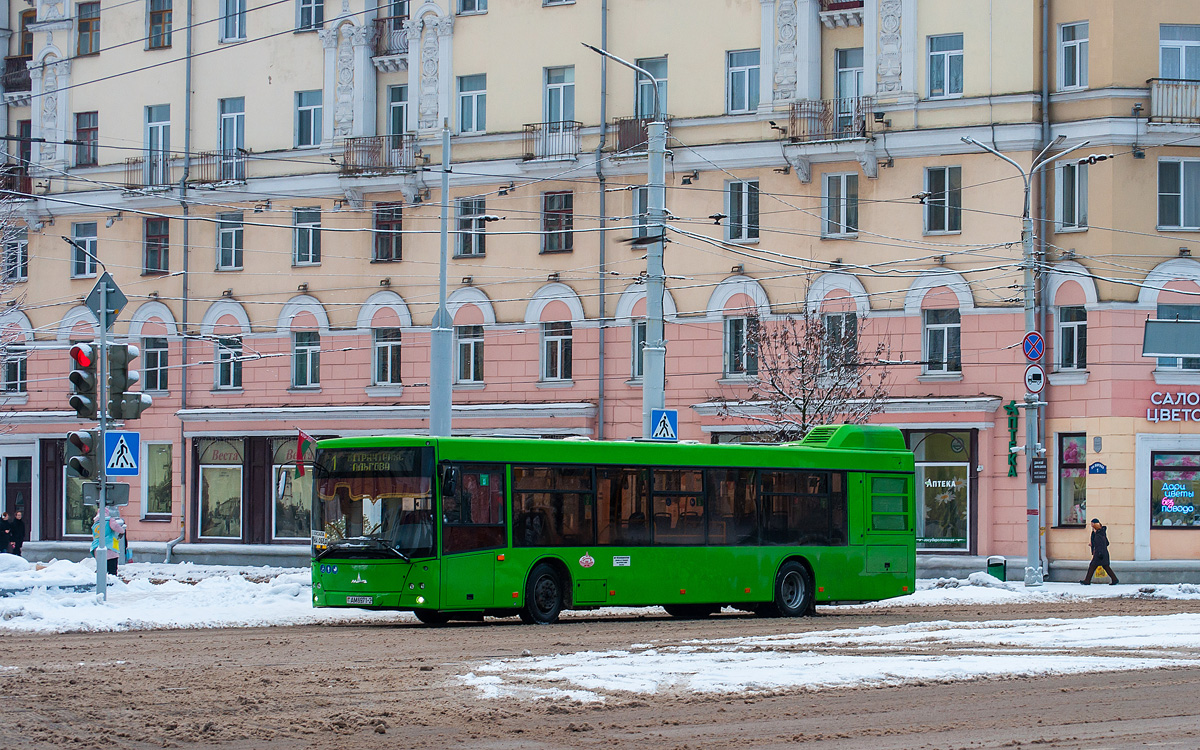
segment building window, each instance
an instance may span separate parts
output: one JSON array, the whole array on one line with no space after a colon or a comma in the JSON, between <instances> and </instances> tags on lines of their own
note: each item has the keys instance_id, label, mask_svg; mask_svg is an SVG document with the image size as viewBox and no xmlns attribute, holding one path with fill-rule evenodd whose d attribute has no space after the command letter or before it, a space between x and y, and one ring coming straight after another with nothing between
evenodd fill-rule
<instances>
[{"instance_id":1,"label":"building window","mask_svg":"<svg viewBox=\"0 0 1200 750\"><path fill-rule=\"evenodd\" d=\"M75 132L76 136L75 157L76 166L95 166L98 162L98 112L83 112L75 114Z\"/></svg>"},{"instance_id":2,"label":"building window","mask_svg":"<svg viewBox=\"0 0 1200 750\"><path fill-rule=\"evenodd\" d=\"M457 232L456 255L461 256L483 256L485 252L485 229L486 225L485 212L485 197L472 197L459 199L456 203L457 221Z\"/></svg>"},{"instance_id":3,"label":"building window","mask_svg":"<svg viewBox=\"0 0 1200 750\"><path fill-rule=\"evenodd\" d=\"M487 11L487 0L458 0L458 14L482 13Z\"/></svg>"},{"instance_id":4,"label":"building window","mask_svg":"<svg viewBox=\"0 0 1200 750\"><path fill-rule=\"evenodd\" d=\"M316 208L298 208L293 210L294 224L294 244L293 265L299 266L321 264L321 211Z\"/></svg>"},{"instance_id":5,"label":"building window","mask_svg":"<svg viewBox=\"0 0 1200 750\"><path fill-rule=\"evenodd\" d=\"M240 270L243 265L243 236L244 230L243 217L242 213L219 213L217 217L217 270Z\"/></svg>"},{"instance_id":6,"label":"building window","mask_svg":"<svg viewBox=\"0 0 1200 750\"><path fill-rule=\"evenodd\" d=\"M737 181L727 183L727 235L730 240L742 241L757 240L759 236L759 181Z\"/></svg>"},{"instance_id":7,"label":"building window","mask_svg":"<svg viewBox=\"0 0 1200 750\"><path fill-rule=\"evenodd\" d=\"M6 242L4 246L3 273L4 280L8 282L20 282L28 280L28 268L29 262L27 230L21 229L13 233L13 238Z\"/></svg>"},{"instance_id":8,"label":"building window","mask_svg":"<svg viewBox=\"0 0 1200 750\"><path fill-rule=\"evenodd\" d=\"M72 258L71 267L71 274L72 278L91 277L96 276L97 264L95 257L98 251L97 234L97 224L93 222L72 224L72 235L73 239L71 253Z\"/></svg>"},{"instance_id":9,"label":"building window","mask_svg":"<svg viewBox=\"0 0 1200 750\"><path fill-rule=\"evenodd\" d=\"M925 372L933 374L961 372L960 314L958 309L934 309L924 311L925 345Z\"/></svg>"},{"instance_id":10,"label":"building window","mask_svg":"<svg viewBox=\"0 0 1200 750\"><path fill-rule=\"evenodd\" d=\"M144 257L143 274L165 273L169 271L169 220L159 218L149 218L144 221Z\"/></svg>"},{"instance_id":11,"label":"building window","mask_svg":"<svg viewBox=\"0 0 1200 750\"><path fill-rule=\"evenodd\" d=\"M643 68L657 81L659 114L664 114L667 110L667 58L665 57L645 58L636 61L637 66ZM638 71L637 76L635 111L637 118L648 119L653 118L655 111L655 82Z\"/></svg>"},{"instance_id":12,"label":"building window","mask_svg":"<svg viewBox=\"0 0 1200 750\"><path fill-rule=\"evenodd\" d=\"M1083 89L1088 87L1088 22L1065 24L1060 26L1059 85L1061 90Z\"/></svg>"},{"instance_id":13,"label":"building window","mask_svg":"<svg viewBox=\"0 0 1200 750\"><path fill-rule=\"evenodd\" d=\"M242 337L222 337L217 339L216 348L216 369L215 388L220 389L240 389L242 385Z\"/></svg>"},{"instance_id":14,"label":"building window","mask_svg":"<svg viewBox=\"0 0 1200 750\"><path fill-rule=\"evenodd\" d=\"M245 458L247 441L239 438L222 440L200 438L193 441L198 450L199 478L199 503L198 514L199 536L204 539L219 538L241 541L245 506L243 500Z\"/></svg>"},{"instance_id":15,"label":"building window","mask_svg":"<svg viewBox=\"0 0 1200 750\"><path fill-rule=\"evenodd\" d=\"M731 114L755 112L759 105L760 50L756 50L732 51L727 53L727 112Z\"/></svg>"},{"instance_id":16,"label":"building window","mask_svg":"<svg viewBox=\"0 0 1200 750\"><path fill-rule=\"evenodd\" d=\"M30 24L36 23L37 19L37 14L36 10L21 11L20 18L20 44L19 56L30 57L33 55L34 45L34 37L33 32L30 28Z\"/></svg>"},{"instance_id":17,"label":"building window","mask_svg":"<svg viewBox=\"0 0 1200 750\"><path fill-rule=\"evenodd\" d=\"M394 136L401 135L407 132L407 86L388 86L388 134ZM392 146L393 149L400 148L399 142Z\"/></svg>"},{"instance_id":18,"label":"building window","mask_svg":"<svg viewBox=\"0 0 1200 750\"><path fill-rule=\"evenodd\" d=\"M480 133L486 131L486 74L464 76L458 77L459 100L459 128L461 133Z\"/></svg>"},{"instance_id":19,"label":"building window","mask_svg":"<svg viewBox=\"0 0 1200 750\"><path fill-rule=\"evenodd\" d=\"M26 393L28 376L27 369L27 353L23 346L5 346L3 354L4 368L4 379L3 386L4 392L9 394Z\"/></svg>"},{"instance_id":20,"label":"building window","mask_svg":"<svg viewBox=\"0 0 1200 750\"><path fill-rule=\"evenodd\" d=\"M1160 229L1200 229L1200 160L1168 160L1164 159L1159 161L1158 188L1158 225Z\"/></svg>"},{"instance_id":21,"label":"building window","mask_svg":"<svg viewBox=\"0 0 1200 750\"><path fill-rule=\"evenodd\" d=\"M543 210L542 215L542 252L546 253L571 251L573 247L573 193L568 191L542 193Z\"/></svg>"},{"instance_id":22,"label":"building window","mask_svg":"<svg viewBox=\"0 0 1200 750\"><path fill-rule=\"evenodd\" d=\"M927 195L925 202L925 232L930 233L949 233L961 231L961 208L962 202L961 167L937 167L927 168L925 172L925 188Z\"/></svg>"},{"instance_id":23,"label":"building window","mask_svg":"<svg viewBox=\"0 0 1200 750\"><path fill-rule=\"evenodd\" d=\"M221 0L221 41L241 40L246 38L246 0Z\"/></svg>"},{"instance_id":24,"label":"building window","mask_svg":"<svg viewBox=\"0 0 1200 750\"><path fill-rule=\"evenodd\" d=\"M971 498L971 478L974 468L971 458L975 441L972 431L956 431L939 430L905 432L909 448L913 451L915 460L916 544L918 549L968 550L970 533L974 525ZM880 478L874 478L872 484L880 483Z\"/></svg>"},{"instance_id":25,"label":"building window","mask_svg":"<svg viewBox=\"0 0 1200 750\"><path fill-rule=\"evenodd\" d=\"M558 380L570 380L572 376L572 322L548 322L542 323L542 334L543 350L542 365L542 379L547 381Z\"/></svg>"},{"instance_id":26,"label":"building window","mask_svg":"<svg viewBox=\"0 0 1200 750\"><path fill-rule=\"evenodd\" d=\"M836 78L837 117L836 130L837 134L849 134L853 132L856 116L862 117L858 100L864 93L864 55L862 47L835 50Z\"/></svg>"},{"instance_id":27,"label":"building window","mask_svg":"<svg viewBox=\"0 0 1200 750\"><path fill-rule=\"evenodd\" d=\"M374 381L376 385L401 385L401 328L381 328L373 330L374 344L374 366L375 377Z\"/></svg>"},{"instance_id":28,"label":"building window","mask_svg":"<svg viewBox=\"0 0 1200 750\"><path fill-rule=\"evenodd\" d=\"M144 485L144 511L146 516L170 516L172 509L172 446L168 443L145 443L146 481Z\"/></svg>"},{"instance_id":29,"label":"building window","mask_svg":"<svg viewBox=\"0 0 1200 750\"><path fill-rule=\"evenodd\" d=\"M1055 206L1056 212L1055 231L1087 229L1088 224L1088 169L1087 164L1063 163L1055 171L1055 187L1057 198Z\"/></svg>"},{"instance_id":30,"label":"building window","mask_svg":"<svg viewBox=\"0 0 1200 750\"><path fill-rule=\"evenodd\" d=\"M245 179L245 97L225 98L219 101L220 120L219 135L221 153L219 175L222 181L241 181Z\"/></svg>"},{"instance_id":31,"label":"building window","mask_svg":"<svg viewBox=\"0 0 1200 750\"><path fill-rule=\"evenodd\" d=\"M649 186L638 186L631 191L632 195L631 217L634 225L634 236L638 238L650 236L649 195Z\"/></svg>"},{"instance_id":32,"label":"building window","mask_svg":"<svg viewBox=\"0 0 1200 750\"><path fill-rule=\"evenodd\" d=\"M143 337L142 341L143 353L143 390L150 391L168 391L168 339L164 337Z\"/></svg>"},{"instance_id":33,"label":"building window","mask_svg":"<svg viewBox=\"0 0 1200 750\"><path fill-rule=\"evenodd\" d=\"M323 0L298 0L298 30L314 30L322 27L323 23L324 7Z\"/></svg>"},{"instance_id":34,"label":"building window","mask_svg":"<svg viewBox=\"0 0 1200 750\"><path fill-rule=\"evenodd\" d=\"M1197 493L1200 487L1200 453L1163 453L1153 452L1151 456L1151 528L1172 527L1200 527L1200 505L1197 501Z\"/></svg>"},{"instance_id":35,"label":"building window","mask_svg":"<svg viewBox=\"0 0 1200 750\"><path fill-rule=\"evenodd\" d=\"M1059 525L1084 525L1086 521L1086 434L1060 434L1058 443L1059 469Z\"/></svg>"},{"instance_id":36,"label":"building window","mask_svg":"<svg viewBox=\"0 0 1200 750\"><path fill-rule=\"evenodd\" d=\"M825 192L824 199L824 226L823 237L851 236L857 234L859 224L858 175L854 173L848 174L830 174L825 176L824 183Z\"/></svg>"},{"instance_id":37,"label":"building window","mask_svg":"<svg viewBox=\"0 0 1200 750\"><path fill-rule=\"evenodd\" d=\"M88 2L78 4L77 31L77 55L81 56L98 54L100 50L100 2Z\"/></svg>"},{"instance_id":38,"label":"building window","mask_svg":"<svg viewBox=\"0 0 1200 750\"><path fill-rule=\"evenodd\" d=\"M145 142L146 150L143 179L146 185L157 186L171 184L170 167L170 105L155 105L145 107Z\"/></svg>"},{"instance_id":39,"label":"building window","mask_svg":"<svg viewBox=\"0 0 1200 750\"><path fill-rule=\"evenodd\" d=\"M456 381L460 383L482 383L484 379L483 371L484 355L484 331L482 325L464 325L455 327L455 335L457 342L457 362Z\"/></svg>"},{"instance_id":40,"label":"building window","mask_svg":"<svg viewBox=\"0 0 1200 750\"><path fill-rule=\"evenodd\" d=\"M171 47L172 21L172 0L149 0L149 26L148 45L150 49L161 49Z\"/></svg>"},{"instance_id":41,"label":"building window","mask_svg":"<svg viewBox=\"0 0 1200 750\"><path fill-rule=\"evenodd\" d=\"M858 331L857 312L827 313L822 319L825 338L824 347L823 367L828 370L855 365L859 362L857 337Z\"/></svg>"},{"instance_id":42,"label":"building window","mask_svg":"<svg viewBox=\"0 0 1200 750\"><path fill-rule=\"evenodd\" d=\"M319 146L322 140L322 91L318 90L296 92L295 97L296 108L295 141L297 148L314 147Z\"/></svg>"},{"instance_id":43,"label":"building window","mask_svg":"<svg viewBox=\"0 0 1200 750\"><path fill-rule=\"evenodd\" d=\"M1160 25L1160 78L1193 81L1200 80L1200 25L1164 25Z\"/></svg>"},{"instance_id":44,"label":"building window","mask_svg":"<svg viewBox=\"0 0 1200 750\"><path fill-rule=\"evenodd\" d=\"M1157 307L1156 318L1162 320L1200 320L1200 305L1174 304L1167 304L1159 303ZM1200 358L1188 358L1162 357L1157 359L1157 369L1163 369L1200 370Z\"/></svg>"},{"instance_id":45,"label":"building window","mask_svg":"<svg viewBox=\"0 0 1200 750\"><path fill-rule=\"evenodd\" d=\"M929 37L929 98L944 98L963 95L963 34L951 34L947 35Z\"/></svg>"},{"instance_id":46,"label":"building window","mask_svg":"<svg viewBox=\"0 0 1200 750\"><path fill-rule=\"evenodd\" d=\"M1086 308L1082 306L1064 306L1059 309L1059 339L1060 345L1058 366L1060 370L1083 370L1087 368L1087 315Z\"/></svg>"},{"instance_id":47,"label":"building window","mask_svg":"<svg viewBox=\"0 0 1200 750\"><path fill-rule=\"evenodd\" d=\"M574 66L566 67L553 67L545 69L545 93L544 97L545 117L545 123L566 123L573 122L575 118L574 101Z\"/></svg>"},{"instance_id":48,"label":"building window","mask_svg":"<svg viewBox=\"0 0 1200 750\"><path fill-rule=\"evenodd\" d=\"M725 376L756 376L758 372L757 344L755 340L758 324L757 318L747 317L727 317L724 321Z\"/></svg>"},{"instance_id":49,"label":"building window","mask_svg":"<svg viewBox=\"0 0 1200 750\"><path fill-rule=\"evenodd\" d=\"M644 377L644 350L647 344L648 324L647 320L638 320L633 322L631 329L631 378L638 381Z\"/></svg>"},{"instance_id":50,"label":"building window","mask_svg":"<svg viewBox=\"0 0 1200 750\"><path fill-rule=\"evenodd\" d=\"M397 203L383 203L375 205L374 222L374 253L373 260L377 262L388 262L401 260L402 245L402 205Z\"/></svg>"},{"instance_id":51,"label":"building window","mask_svg":"<svg viewBox=\"0 0 1200 750\"><path fill-rule=\"evenodd\" d=\"M314 388L320 386L320 333L315 331L299 331L292 334L292 353L293 367L292 386L296 388Z\"/></svg>"}]
</instances>

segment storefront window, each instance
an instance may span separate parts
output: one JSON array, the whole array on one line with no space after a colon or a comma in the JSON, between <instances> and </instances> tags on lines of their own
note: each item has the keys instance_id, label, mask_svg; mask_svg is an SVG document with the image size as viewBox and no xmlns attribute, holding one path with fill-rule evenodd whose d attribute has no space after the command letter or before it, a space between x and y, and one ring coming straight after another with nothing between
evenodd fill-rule
<instances>
[{"instance_id":1,"label":"storefront window","mask_svg":"<svg viewBox=\"0 0 1200 750\"><path fill-rule=\"evenodd\" d=\"M91 527L95 514L95 508L83 505L83 487L84 479L67 475L64 480L64 504L65 508L63 533L68 536L75 535L82 535L91 536ZM64 466L64 475L68 474Z\"/></svg>"},{"instance_id":2,"label":"storefront window","mask_svg":"<svg viewBox=\"0 0 1200 750\"><path fill-rule=\"evenodd\" d=\"M1059 525L1082 525L1086 523L1086 434L1060 434L1059 439Z\"/></svg>"},{"instance_id":3,"label":"storefront window","mask_svg":"<svg viewBox=\"0 0 1200 750\"><path fill-rule=\"evenodd\" d=\"M969 550L971 433L967 431L938 431L934 432L912 432L907 434L908 443L916 458L917 504L917 548L943 550Z\"/></svg>"},{"instance_id":4,"label":"storefront window","mask_svg":"<svg viewBox=\"0 0 1200 750\"><path fill-rule=\"evenodd\" d=\"M199 463L200 475L200 536L208 538L240 539L242 535L242 490L243 440L211 440L201 442Z\"/></svg>"},{"instance_id":5,"label":"storefront window","mask_svg":"<svg viewBox=\"0 0 1200 750\"><path fill-rule=\"evenodd\" d=\"M277 438L272 440L273 469L272 534L274 539L308 539L310 535L313 480L311 447L305 457L303 477L298 475L296 460L297 440L293 438Z\"/></svg>"},{"instance_id":6,"label":"storefront window","mask_svg":"<svg viewBox=\"0 0 1200 750\"><path fill-rule=\"evenodd\" d=\"M172 445L164 444L146 444L146 493L144 514L149 515L170 515L172 508Z\"/></svg>"},{"instance_id":7,"label":"storefront window","mask_svg":"<svg viewBox=\"0 0 1200 750\"><path fill-rule=\"evenodd\" d=\"M1200 453L1152 453L1151 491L1151 526L1159 528L1168 527L1200 527L1200 516L1196 509L1196 493L1200 478Z\"/></svg>"}]
</instances>

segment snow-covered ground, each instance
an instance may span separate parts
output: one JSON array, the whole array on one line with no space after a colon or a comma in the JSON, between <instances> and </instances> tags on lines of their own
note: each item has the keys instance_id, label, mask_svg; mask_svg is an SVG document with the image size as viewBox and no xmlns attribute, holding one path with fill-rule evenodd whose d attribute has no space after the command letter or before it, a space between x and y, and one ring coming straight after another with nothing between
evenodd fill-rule
<instances>
[{"instance_id":1,"label":"snow-covered ground","mask_svg":"<svg viewBox=\"0 0 1200 750\"><path fill-rule=\"evenodd\" d=\"M921 623L660 644L632 644L624 650L567 653L496 660L474 665L459 678L486 697L559 698L600 701L615 693L746 692L964 680L986 677L1114 671L1200 663L1200 613L1092 618ZM409 613L381 613L352 609L312 609L308 569L154 564L135 563L123 566L103 601L94 594L95 562L34 564L12 555L0 554L0 631L63 632L296 625L324 623L416 621ZM922 579L912 596L868 604L821 608L827 611L964 604L984 605L1122 596L1200 600L1200 585L1091 585L1054 583L1033 589L976 572L966 579ZM659 614L659 609L609 608L563 615L570 619Z\"/></svg>"}]
</instances>

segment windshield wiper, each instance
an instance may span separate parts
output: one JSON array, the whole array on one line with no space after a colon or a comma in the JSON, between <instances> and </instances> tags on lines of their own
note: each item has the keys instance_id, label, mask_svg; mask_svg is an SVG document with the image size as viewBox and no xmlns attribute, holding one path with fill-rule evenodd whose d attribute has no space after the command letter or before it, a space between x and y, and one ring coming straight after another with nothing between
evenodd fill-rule
<instances>
[{"instance_id":1,"label":"windshield wiper","mask_svg":"<svg viewBox=\"0 0 1200 750\"><path fill-rule=\"evenodd\" d=\"M397 549L389 542L383 539L371 537L358 537L330 543L324 551L315 557L319 560L335 551L358 550L382 550L390 553L407 563L412 561L408 556Z\"/></svg>"}]
</instances>

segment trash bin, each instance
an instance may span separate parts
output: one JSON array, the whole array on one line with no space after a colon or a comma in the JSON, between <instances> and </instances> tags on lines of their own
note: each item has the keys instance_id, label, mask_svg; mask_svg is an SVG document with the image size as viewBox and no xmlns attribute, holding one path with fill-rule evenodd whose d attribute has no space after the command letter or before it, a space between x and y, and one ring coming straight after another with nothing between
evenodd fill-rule
<instances>
[{"instance_id":1,"label":"trash bin","mask_svg":"<svg viewBox=\"0 0 1200 750\"><path fill-rule=\"evenodd\" d=\"M1002 581L1006 581L1006 558L1002 556L989 556L986 563L987 567L986 573Z\"/></svg>"}]
</instances>

